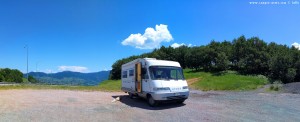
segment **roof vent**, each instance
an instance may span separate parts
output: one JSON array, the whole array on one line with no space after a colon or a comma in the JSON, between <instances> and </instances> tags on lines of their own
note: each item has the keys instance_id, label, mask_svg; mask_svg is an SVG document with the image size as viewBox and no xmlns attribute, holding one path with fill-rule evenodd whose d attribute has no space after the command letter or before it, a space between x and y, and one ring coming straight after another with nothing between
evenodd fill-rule
<instances>
[{"instance_id":1,"label":"roof vent","mask_svg":"<svg viewBox=\"0 0 300 122\"><path fill-rule=\"evenodd\" d=\"M143 58L146 60L156 60L156 58Z\"/></svg>"}]
</instances>

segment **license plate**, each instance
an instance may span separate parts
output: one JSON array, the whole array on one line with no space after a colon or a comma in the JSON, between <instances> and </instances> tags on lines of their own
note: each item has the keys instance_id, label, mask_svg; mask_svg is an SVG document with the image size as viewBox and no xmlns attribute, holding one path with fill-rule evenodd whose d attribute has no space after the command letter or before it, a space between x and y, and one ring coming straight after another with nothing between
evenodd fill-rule
<instances>
[{"instance_id":1,"label":"license plate","mask_svg":"<svg viewBox=\"0 0 300 122\"><path fill-rule=\"evenodd\" d=\"M182 89L180 88L173 88L170 90L174 91L178 91Z\"/></svg>"},{"instance_id":2,"label":"license plate","mask_svg":"<svg viewBox=\"0 0 300 122\"><path fill-rule=\"evenodd\" d=\"M175 97L176 96L180 95L180 93L175 93Z\"/></svg>"}]
</instances>

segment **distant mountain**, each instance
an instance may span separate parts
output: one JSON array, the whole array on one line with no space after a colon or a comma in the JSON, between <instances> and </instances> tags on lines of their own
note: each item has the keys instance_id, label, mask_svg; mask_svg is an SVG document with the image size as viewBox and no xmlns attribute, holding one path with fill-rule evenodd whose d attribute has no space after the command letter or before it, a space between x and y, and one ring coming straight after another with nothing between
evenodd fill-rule
<instances>
[{"instance_id":1,"label":"distant mountain","mask_svg":"<svg viewBox=\"0 0 300 122\"><path fill-rule=\"evenodd\" d=\"M35 78L40 82L38 83L46 84L65 85L84 85L86 86L97 85L103 81L108 79L110 71L103 71L91 73L82 73L78 72L64 71L65 72L60 72L56 73L48 74L41 72L30 72L29 75L33 76ZM24 74L25 77L27 74Z\"/></svg>"}]
</instances>

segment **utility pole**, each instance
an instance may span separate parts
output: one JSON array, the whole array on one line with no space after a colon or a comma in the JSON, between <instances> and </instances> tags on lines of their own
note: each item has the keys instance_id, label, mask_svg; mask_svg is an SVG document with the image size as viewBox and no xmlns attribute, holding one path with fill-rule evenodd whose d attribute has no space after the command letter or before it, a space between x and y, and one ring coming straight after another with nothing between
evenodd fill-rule
<instances>
[{"instance_id":1,"label":"utility pole","mask_svg":"<svg viewBox=\"0 0 300 122\"><path fill-rule=\"evenodd\" d=\"M27 50L27 80L29 81L28 66L28 47L29 49L28 45L25 45L24 49L25 47Z\"/></svg>"}]
</instances>

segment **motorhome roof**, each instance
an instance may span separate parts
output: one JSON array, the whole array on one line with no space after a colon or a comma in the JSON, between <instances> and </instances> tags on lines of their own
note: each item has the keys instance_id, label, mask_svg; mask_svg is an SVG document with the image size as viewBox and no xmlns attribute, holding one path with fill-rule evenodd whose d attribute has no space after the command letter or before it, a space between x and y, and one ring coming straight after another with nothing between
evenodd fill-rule
<instances>
[{"instance_id":1,"label":"motorhome roof","mask_svg":"<svg viewBox=\"0 0 300 122\"><path fill-rule=\"evenodd\" d=\"M135 62L139 62L143 60L149 65L147 66L168 66L181 67L179 63L174 61L162 60L158 60L155 58L138 58L140 59L136 59L132 61L122 65L122 67L131 65L137 63Z\"/></svg>"},{"instance_id":2,"label":"motorhome roof","mask_svg":"<svg viewBox=\"0 0 300 122\"><path fill-rule=\"evenodd\" d=\"M144 58L142 59L149 60L158 60L155 58Z\"/></svg>"},{"instance_id":3,"label":"motorhome roof","mask_svg":"<svg viewBox=\"0 0 300 122\"><path fill-rule=\"evenodd\" d=\"M169 66L180 67L180 64L179 63L174 61L160 60L147 60L148 66Z\"/></svg>"}]
</instances>

